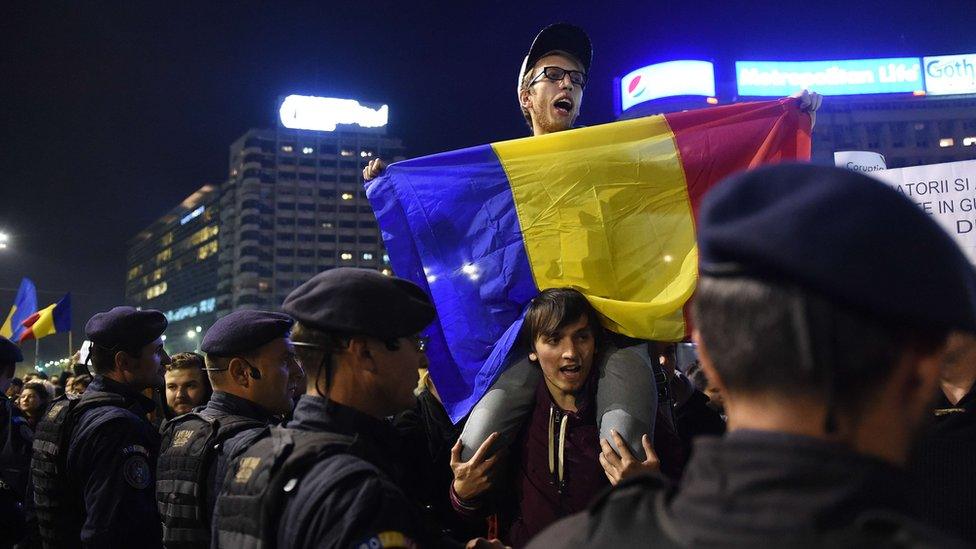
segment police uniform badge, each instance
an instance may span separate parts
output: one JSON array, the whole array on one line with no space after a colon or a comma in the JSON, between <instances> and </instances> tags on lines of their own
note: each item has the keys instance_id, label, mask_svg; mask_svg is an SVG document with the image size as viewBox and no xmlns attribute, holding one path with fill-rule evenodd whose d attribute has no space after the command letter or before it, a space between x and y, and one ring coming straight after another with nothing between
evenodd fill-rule
<instances>
[{"instance_id":1,"label":"police uniform badge","mask_svg":"<svg viewBox=\"0 0 976 549\"><path fill-rule=\"evenodd\" d=\"M175 448L184 446L189 440L194 431L190 430L180 430L175 433L173 440L172 446Z\"/></svg>"},{"instance_id":2,"label":"police uniform badge","mask_svg":"<svg viewBox=\"0 0 976 549\"><path fill-rule=\"evenodd\" d=\"M151 482L151 471L147 460L145 456L138 454L128 456L125 461L122 468L125 481L132 487L139 490L147 488Z\"/></svg>"},{"instance_id":3,"label":"police uniform badge","mask_svg":"<svg viewBox=\"0 0 976 549\"><path fill-rule=\"evenodd\" d=\"M260 465L261 459L256 457L245 457L240 460L238 469L235 475L234 480L235 483L247 483L256 469Z\"/></svg>"}]
</instances>

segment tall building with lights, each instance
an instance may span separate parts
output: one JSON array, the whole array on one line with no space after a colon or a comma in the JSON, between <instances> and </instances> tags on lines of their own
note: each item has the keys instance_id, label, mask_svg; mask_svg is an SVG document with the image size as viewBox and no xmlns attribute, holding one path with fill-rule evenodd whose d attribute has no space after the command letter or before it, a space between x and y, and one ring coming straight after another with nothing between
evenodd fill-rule
<instances>
[{"instance_id":1,"label":"tall building with lights","mask_svg":"<svg viewBox=\"0 0 976 549\"><path fill-rule=\"evenodd\" d=\"M229 178L220 188L220 225L217 300L218 316L240 308L277 309L290 291L316 273L338 266L365 267L390 272L376 221L363 189L362 170L369 161L378 157L390 162L404 158L401 140L385 135L387 106L360 104L355 101L289 95L280 104L277 128L249 130L230 146Z\"/></svg>"},{"instance_id":2,"label":"tall building with lights","mask_svg":"<svg viewBox=\"0 0 976 549\"><path fill-rule=\"evenodd\" d=\"M201 334L215 319L218 258L219 215L217 210L219 191L216 185L204 185L129 241L128 246L125 297L127 303L138 307L162 310L170 323L167 332L167 349L173 352L193 350L198 347Z\"/></svg>"},{"instance_id":3,"label":"tall building with lights","mask_svg":"<svg viewBox=\"0 0 976 549\"><path fill-rule=\"evenodd\" d=\"M277 309L290 291L316 273L339 266L365 267L391 273L374 215L366 198L361 173L367 162L378 157L388 162L404 159L401 140L385 135L388 107L347 100L290 95L279 103L278 124L273 128L249 130L231 144L227 180L218 186L206 185L129 241L126 301L132 305L163 310L169 320L167 349L172 352L196 349L201 335L215 319L239 308Z\"/></svg>"}]
</instances>

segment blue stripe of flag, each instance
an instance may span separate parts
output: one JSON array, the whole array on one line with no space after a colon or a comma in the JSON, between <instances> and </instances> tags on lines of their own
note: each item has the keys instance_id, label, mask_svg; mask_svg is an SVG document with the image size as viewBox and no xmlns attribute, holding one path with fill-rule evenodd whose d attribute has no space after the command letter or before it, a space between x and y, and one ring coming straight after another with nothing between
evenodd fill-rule
<instances>
[{"instance_id":1,"label":"blue stripe of flag","mask_svg":"<svg viewBox=\"0 0 976 549\"><path fill-rule=\"evenodd\" d=\"M399 162L388 167L384 176L367 184L367 194L377 218L394 272L427 290L437 309L437 318L428 331L431 340L428 352L431 374L445 408L455 423L465 416L498 377L518 333L525 304L538 293L531 272L509 182L490 144Z\"/></svg>"}]
</instances>

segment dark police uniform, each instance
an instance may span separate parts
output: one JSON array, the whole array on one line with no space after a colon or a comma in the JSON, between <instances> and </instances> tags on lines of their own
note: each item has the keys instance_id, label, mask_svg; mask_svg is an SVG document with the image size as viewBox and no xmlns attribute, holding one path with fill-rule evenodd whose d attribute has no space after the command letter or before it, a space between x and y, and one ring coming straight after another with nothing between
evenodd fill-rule
<instances>
[{"instance_id":1,"label":"dark police uniform","mask_svg":"<svg viewBox=\"0 0 976 549\"><path fill-rule=\"evenodd\" d=\"M976 279L971 265L948 235L923 212L891 188L864 175L840 169L805 165L783 165L751 171L718 185L704 200L697 225L702 276L785 281L816 293L833 305L852 307L871 317L903 325L976 332ZM721 438L698 439L681 484L675 489L652 477L626 480L597 500L587 512L559 521L531 542L530 547L598 547L785 546L794 547L959 546L957 542L924 526L912 516L906 472L890 464L819 438L769 431L735 430ZM808 339L807 367L829 369L837 366L816 354L817 342L830 346L834 340ZM793 329L811 336L810 326L798 321ZM905 264L907 255L925 270ZM841 372L830 375L840 383Z\"/></svg>"},{"instance_id":2,"label":"dark police uniform","mask_svg":"<svg viewBox=\"0 0 976 549\"><path fill-rule=\"evenodd\" d=\"M211 519L217 495L225 473L229 452L237 452L246 439L237 435L265 427L273 420L272 414L250 400L217 390L205 407L173 419L163 429L156 490L159 511L163 521L163 539L165 547L209 547L211 543ZM287 337L294 322L286 314L242 309L218 319L203 338L200 349L210 357L232 357L253 351L274 340ZM227 444L233 437L236 442Z\"/></svg>"},{"instance_id":3,"label":"dark police uniform","mask_svg":"<svg viewBox=\"0 0 976 549\"><path fill-rule=\"evenodd\" d=\"M297 479L287 492L287 501L278 502L278 512L271 518L270 533L275 540L263 540L263 546L294 547L409 547L419 537L416 533L420 519L417 509L402 491L398 482L404 473L394 459L403 452L397 434L389 424L358 411L317 396L303 395L287 428L272 428L290 434L339 434L333 444L313 458L306 471L296 470L282 484L282 490L288 488L288 480ZM271 471L261 467L248 476L245 465L259 459L262 464L271 463L273 438L266 436L248 448L229 470L214 516L219 547L258 546L258 539L264 535L258 528L257 511L266 506L265 499L246 501L241 491L247 481ZM270 490L258 489L257 494Z\"/></svg>"},{"instance_id":4,"label":"dark police uniform","mask_svg":"<svg viewBox=\"0 0 976 549\"><path fill-rule=\"evenodd\" d=\"M927 521L957 535L976 546L976 438L976 387L972 387L957 403L952 404L940 389L930 418L916 444L910 463L910 469L915 476L913 484L916 507Z\"/></svg>"},{"instance_id":5,"label":"dark police uniform","mask_svg":"<svg viewBox=\"0 0 976 549\"><path fill-rule=\"evenodd\" d=\"M422 524L418 507L403 492L398 481L405 472L399 460L401 440L394 429L384 421L318 396L306 395L301 398L288 428L274 427L230 464L214 514L217 547L404 547L440 545ZM283 304L283 310L304 325L330 333L369 335L383 340L414 335L430 323L435 313L427 295L410 282L363 269L340 268L321 273L292 292Z\"/></svg>"},{"instance_id":6,"label":"dark police uniform","mask_svg":"<svg viewBox=\"0 0 976 549\"><path fill-rule=\"evenodd\" d=\"M145 416L155 409L155 403L131 387L97 374L84 394L78 399L58 398L39 424L34 443L31 471L34 485L34 498L42 540L47 547L160 547L161 530L154 497L154 474L159 447L159 434ZM168 323L159 311L138 311L131 307L118 307L108 312L96 314L86 325L87 336L94 344L110 349L138 349L159 337Z\"/></svg>"},{"instance_id":7,"label":"dark police uniform","mask_svg":"<svg viewBox=\"0 0 976 549\"><path fill-rule=\"evenodd\" d=\"M26 519L24 511L24 500L27 488L27 481L33 433L20 409L0 390L0 547L8 547L22 539L26 533ZM20 349L7 338L0 336L0 369L14 365L23 360Z\"/></svg>"}]
</instances>

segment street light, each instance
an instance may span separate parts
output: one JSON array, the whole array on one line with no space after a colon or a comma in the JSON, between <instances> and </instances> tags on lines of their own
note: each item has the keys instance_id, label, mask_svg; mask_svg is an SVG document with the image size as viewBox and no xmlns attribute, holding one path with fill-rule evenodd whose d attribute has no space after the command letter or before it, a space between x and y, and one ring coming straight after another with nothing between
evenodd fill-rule
<instances>
[{"instance_id":1,"label":"street light","mask_svg":"<svg viewBox=\"0 0 976 549\"><path fill-rule=\"evenodd\" d=\"M8 247L9 241L9 234L8 234L4 232L0 232L0 249L5 249Z\"/></svg>"},{"instance_id":2,"label":"street light","mask_svg":"<svg viewBox=\"0 0 976 549\"><path fill-rule=\"evenodd\" d=\"M188 330L186 334L186 337L190 339L194 339L195 338L197 334L196 331L192 330Z\"/></svg>"}]
</instances>

